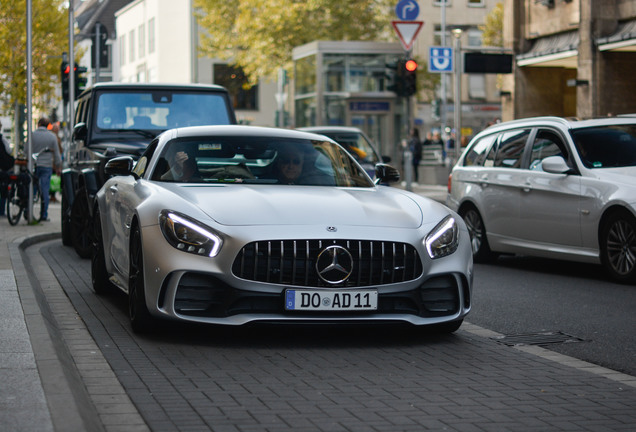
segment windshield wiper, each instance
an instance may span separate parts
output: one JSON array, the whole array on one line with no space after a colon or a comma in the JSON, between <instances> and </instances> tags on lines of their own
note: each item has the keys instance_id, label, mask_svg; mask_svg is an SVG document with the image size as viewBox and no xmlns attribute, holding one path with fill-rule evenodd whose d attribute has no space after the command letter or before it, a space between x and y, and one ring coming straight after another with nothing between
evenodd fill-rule
<instances>
[{"instance_id":1,"label":"windshield wiper","mask_svg":"<svg viewBox=\"0 0 636 432\"><path fill-rule=\"evenodd\" d=\"M146 138L154 138L159 134L147 130L139 129L127 129L124 128L120 129L106 129L106 131L111 132L132 132L137 134Z\"/></svg>"}]
</instances>

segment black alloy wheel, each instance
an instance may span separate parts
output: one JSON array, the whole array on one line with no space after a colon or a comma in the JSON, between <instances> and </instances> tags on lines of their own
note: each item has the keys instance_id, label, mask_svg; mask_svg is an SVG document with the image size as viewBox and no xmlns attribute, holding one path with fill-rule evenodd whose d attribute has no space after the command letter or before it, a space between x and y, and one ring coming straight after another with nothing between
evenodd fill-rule
<instances>
[{"instance_id":1,"label":"black alloy wheel","mask_svg":"<svg viewBox=\"0 0 636 432\"><path fill-rule=\"evenodd\" d=\"M612 278L623 283L632 283L636 282L636 218L626 211L621 211L613 213L604 224L601 233L601 256L603 264Z\"/></svg>"},{"instance_id":2,"label":"black alloy wheel","mask_svg":"<svg viewBox=\"0 0 636 432\"><path fill-rule=\"evenodd\" d=\"M92 236L93 240L93 251L91 259L91 280L93 289L97 295L102 295L107 294L114 288L113 284L109 281L109 277L106 268L104 247L101 226L100 212L97 209L94 214L94 219L93 226L94 232Z\"/></svg>"},{"instance_id":3,"label":"black alloy wheel","mask_svg":"<svg viewBox=\"0 0 636 432\"><path fill-rule=\"evenodd\" d=\"M90 258L92 251L92 243L90 239L90 230L91 218L89 213L87 196L85 188L79 188L71 209L71 220L70 224L71 232L71 242L77 254L82 258Z\"/></svg>"},{"instance_id":4,"label":"black alloy wheel","mask_svg":"<svg viewBox=\"0 0 636 432\"><path fill-rule=\"evenodd\" d=\"M469 233L472 251L475 262L486 262L491 261L494 257L494 255L490 249L488 242L484 223L479 213L475 208L471 206L463 210L460 214L466 224Z\"/></svg>"},{"instance_id":5,"label":"black alloy wheel","mask_svg":"<svg viewBox=\"0 0 636 432\"><path fill-rule=\"evenodd\" d=\"M137 333L146 333L150 331L154 320L148 310L145 299L145 288L144 271L143 254L140 229L136 224L131 233L130 250L129 293L128 291L129 303L129 317L133 331Z\"/></svg>"}]
</instances>

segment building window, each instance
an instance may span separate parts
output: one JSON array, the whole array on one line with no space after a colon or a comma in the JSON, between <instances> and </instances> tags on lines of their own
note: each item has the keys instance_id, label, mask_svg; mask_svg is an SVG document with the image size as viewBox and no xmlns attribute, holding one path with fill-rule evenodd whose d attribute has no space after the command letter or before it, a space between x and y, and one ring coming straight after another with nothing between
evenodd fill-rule
<instances>
[{"instance_id":1,"label":"building window","mask_svg":"<svg viewBox=\"0 0 636 432\"><path fill-rule=\"evenodd\" d=\"M135 31L134 29L129 32L129 61L132 62L135 60Z\"/></svg>"},{"instance_id":2,"label":"building window","mask_svg":"<svg viewBox=\"0 0 636 432\"><path fill-rule=\"evenodd\" d=\"M143 64L137 67L136 76L136 82L147 82L146 75L146 66L147 65Z\"/></svg>"},{"instance_id":3,"label":"building window","mask_svg":"<svg viewBox=\"0 0 636 432\"><path fill-rule=\"evenodd\" d=\"M126 64L126 35L122 35L120 38L120 64L122 65Z\"/></svg>"},{"instance_id":4,"label":"building window","mask_svg":"<svg viewBox=\"0 0 636 432\"><path fill-rule=\"evenodd\" d=\"M235 67L224 64L215 64L213 69L214 75L214 83L225 87L228 91L232 100L234 109L243 110L258 110L258 84L250 87L248 80L241 67Z\"/></svg>"},{"instance_id":5,"label":"building window","mask_svg":"<svg viewBox=\"0 0 636 432\"><path fill-rule=\"evenodd\" d=\"M468 74L468 91L470 99L477 99L482 100L486 99L486 79L485 75L481 74Z\"/></svg>"},{"instance_id":6,"label":"building window","mask_svg":"<svg viewBox=\"0 0 636 432\"><path fill-rule=\"evenodd\" d=\"M154 53L155 49L155 18L151 18L148 22L148 53L150 54Z\"/></svg>"},{"instance_id":7,"label":"building window","mask_svg":"<svg viewBox=\"0 0 636 432\"><path fill-rule=\"evenodd\" d=\"M468 6L471 7L485 7L485 3L484 0L468 0Z\"/></svg>"},{"instance_id":8,"label":"building window","mask_svg":"<svg viewBox=\"0 0 636 432\"><path fill-rule=\"evenodd\" d=\"M145 55L145 24L142 23L139 27L138 30L138 52L139 58L143 58Z\"/></svg>"},{"instance_id":9,"label":"building window","mask_svg":"<svg viewBox=\"0 0 636 432\"><path fill-rule=\"evenodd\" d=\"M451 6L451 1L449 0L434 0L434 5L437 6L441 6L445 3L447 8L448 7Z\"/></svg>"},{"instance_id":10,"label":"building window","mask_svg":"<svg viewBox=\"0 0 636 432\"><path fill-rule=\"evenodd\" d=\"M472 29L467 31L468 39L468 46L470 47L474 47L481 46L482 44L482 33L480 30L476 29Z\"/></svg>"}]
</instances>

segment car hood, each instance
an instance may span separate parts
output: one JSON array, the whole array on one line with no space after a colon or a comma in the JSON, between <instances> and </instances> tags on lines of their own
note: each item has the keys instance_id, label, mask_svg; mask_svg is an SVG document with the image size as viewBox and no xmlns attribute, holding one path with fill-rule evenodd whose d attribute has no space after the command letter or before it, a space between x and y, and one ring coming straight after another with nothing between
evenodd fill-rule
<instances>
[{"instance_id":1,"label":"car hood","mask_svg":"<svg viewBox=\"0 0 636 432\"><path fill-rule=\"evenodd\" d=\"M595 169L591 171L597 176L598 180L599 179L615 184L619 184L626 185L633 188L636 183L636 167L620 167L622 168L617 168Z\"/></svg>"},{"instance_id":2,"label":"car hood","mask_svg":"<svg viewBox=\"0 0 636 432\"><path fill-rule=\"evenodd\" d=\"M400 190L388 187L368 188L344 188L300 186L232 185L207 186L185 185L170 185L179 189L174 191L185 200L197 206L211 218L220 224L231 226L266 225L313 225L320 224L409 228L414 229L422 226L424 213L433 220L440 220L443 212L439 209L428 211L424 207L435 208L437 204L424 199L418 204L412 196ZM212 195L210 188L214 188Z\"/></svg>"}]
</instances>

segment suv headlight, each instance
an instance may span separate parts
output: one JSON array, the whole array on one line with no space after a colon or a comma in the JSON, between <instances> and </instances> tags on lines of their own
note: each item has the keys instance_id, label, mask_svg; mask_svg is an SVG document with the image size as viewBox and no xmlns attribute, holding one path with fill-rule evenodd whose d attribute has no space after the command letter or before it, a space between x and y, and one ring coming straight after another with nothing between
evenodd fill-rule
<instances>
[{"instance_id":1,"label":"suv headlight","mask_svg":"<svg viewBox=\"0 0 636 432\"><path fill-rule=\"evenodd\" d=\"M163 210L160 214L159 219L160 228L166 240L174 247L179 250L197 255L205 255L211 257L216 256L221 248L222 242L221 237L210 228L189 217L179 213L167 210Z\"/></svg>"},{"instance_id":2,"label":"suv headlight","mask_svg":"<svg viewBox=\"0 0 636 432\"><path fill-rule=\"evenodd\" d=\"M452 216L448 216L437 225L427 236L425 240L426 249L430 258L435 259L443 257L452 254L457 250L459 243L459 230L455 220Z\"/></svg>"}]
</instances>

